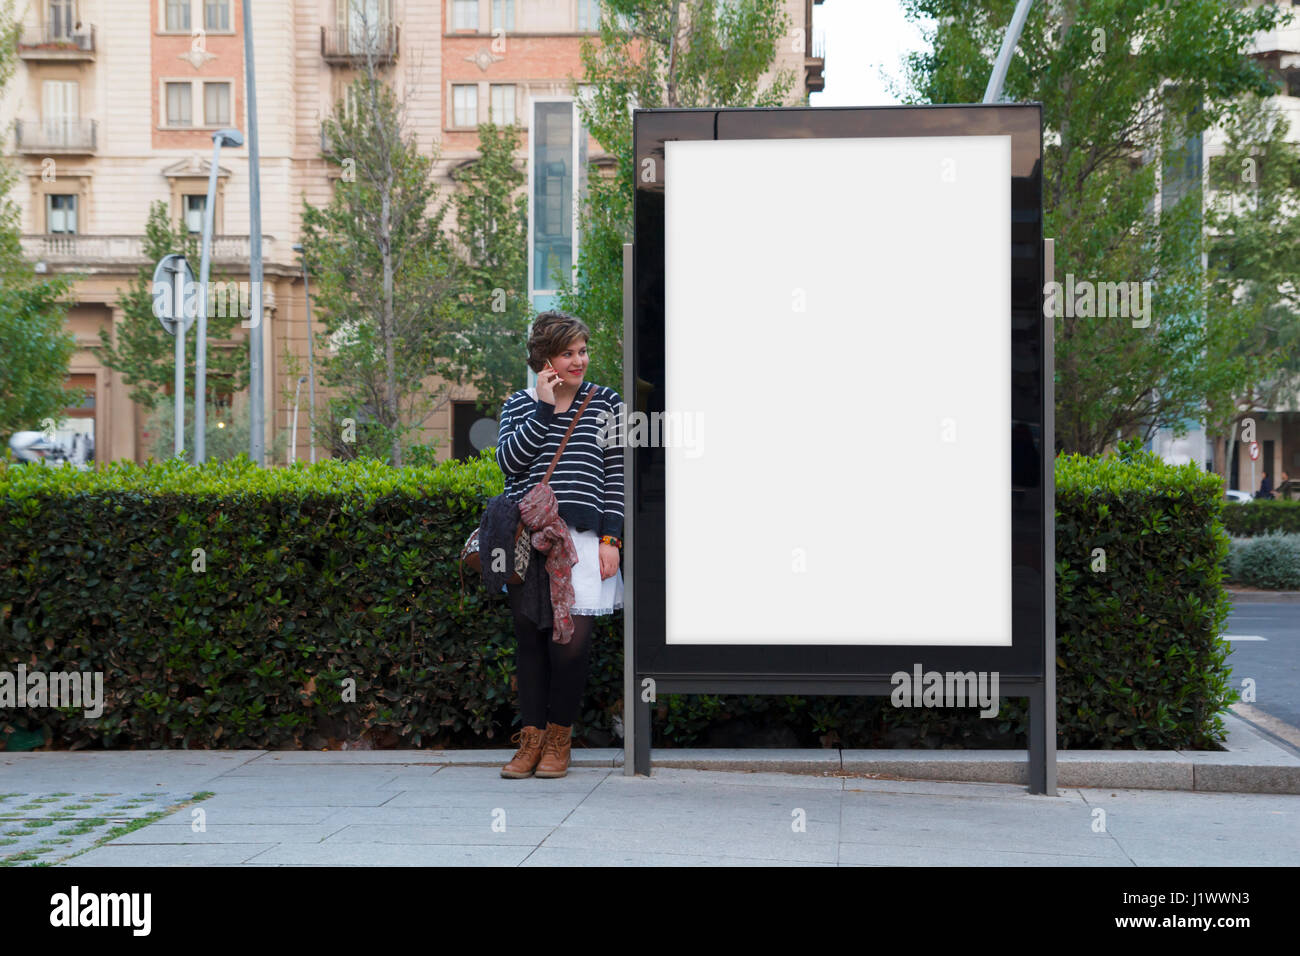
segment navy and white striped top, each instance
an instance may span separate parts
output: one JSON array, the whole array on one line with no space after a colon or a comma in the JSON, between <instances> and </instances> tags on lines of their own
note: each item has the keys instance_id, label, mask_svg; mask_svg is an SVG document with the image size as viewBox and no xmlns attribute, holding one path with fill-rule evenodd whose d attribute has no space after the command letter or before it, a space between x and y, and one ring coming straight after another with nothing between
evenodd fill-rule
<instances>
[{"instance_id":1,"label":"navy and white striped top","mask_svg":"<svg viewBox=\"0 0 1300 956\"><path fill-rule=\"evenodd\" d=\"M514 392L504 403L500 417L495 458L506 478L505 494L516 502L541 481L578 408L594 388L592 396L548 482L556 497L560 517L575 531L595 530L598 535L623 536L624 512L623 434L624 416L620 395L610 387L583 382L566 412L556 413L554 404L533 398L526 389Z\"/></svg>"}]
</instances>

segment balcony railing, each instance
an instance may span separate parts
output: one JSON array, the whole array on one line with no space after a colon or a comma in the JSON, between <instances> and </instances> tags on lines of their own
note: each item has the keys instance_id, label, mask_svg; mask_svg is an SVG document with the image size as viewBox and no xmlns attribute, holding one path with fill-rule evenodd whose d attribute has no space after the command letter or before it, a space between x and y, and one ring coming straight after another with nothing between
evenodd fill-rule
<instances>
[{"instance_id":1,"label":"balcony railing","mask_svg":"<svg viewBox=\"0 0 1300 956\"><path fill-rule=\"evenodd\" d=\"M368 55L381 63L390 63L399 55L400 27L391 24L371 27L368 31L359 27L345 28L321 28L321 55L327 62L351 65L365 61Z\"/></svg>"},{"instance_id":2,"label":"balcony railing","mask_svg":"<svg viewBox=\"0 0 1300 956\"><path fill-rule=\"evenodd\" d=\"M137 266L145 261L144 235L30 235L22 236L21 244L25 258L59 266ZM212 260L213 264L246 265L249 261L251 245L249 236L228 235L212 237ZM269 261L274 247L274 237L263 235L263 258ZM197 274L198 263L194 262L190 264Z\"/></svg>"},{"instance_id":3,"label":"balcony railing","mask_svg":"<svg viewBox=\"0 0 1300 956\"><path fill-rule=\"evenodd\" d=\"M16 120L15 125L16 148L19 152L41 154L61 154L94 153L97 149L97 124L96 120L54 117L36 121Z\"/></svg>"},{"instance_id":4,"label":"balcony railing","mask_svg":"<svg viewBox=\"0 0 1300 956\"><path fill-rule=\"evenodd\" d=\"M805 78L806 86L809 92L818 92L824 90L825 36L823 31L814 27L810 51L805 60Z\"/></svg>"},{"instance_id":5,"label":"balcony railing","mask_svg":"<svg viewBox=\"0 0 1300 956\"><path fill-rule=\"evenodd\" d=\"M18 53L21 58L31 60L89 60L94 59L96 45L95 40L95 27L84 23L78 30L70 30L63 26L46 23L35 34L23 33L18 40Z\"/></svg>"}]
</instances>

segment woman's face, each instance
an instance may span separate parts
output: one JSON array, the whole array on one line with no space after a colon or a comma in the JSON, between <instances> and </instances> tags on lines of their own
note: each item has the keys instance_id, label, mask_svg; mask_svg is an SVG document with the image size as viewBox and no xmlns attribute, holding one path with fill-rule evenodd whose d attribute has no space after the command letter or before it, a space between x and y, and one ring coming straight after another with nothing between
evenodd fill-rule
<instances>
[{"instance_id":1,"label":"woman's face","mask_svg":"<svg viewBox=\"0 0 1300 956\"><path fill-rule=\"evenodd\" d=\"M557 355L551 358L551 365L560 374L562 382L567 385L575 385L581 383L588 363L588 351L585 339L578 339Z\"/></svg>"}]
</instances>

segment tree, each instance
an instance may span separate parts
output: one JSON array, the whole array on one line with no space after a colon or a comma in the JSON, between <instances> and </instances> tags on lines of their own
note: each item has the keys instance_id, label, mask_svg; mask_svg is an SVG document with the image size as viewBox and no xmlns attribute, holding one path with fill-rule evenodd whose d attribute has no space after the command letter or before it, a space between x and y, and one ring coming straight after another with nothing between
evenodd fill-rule
<instances>
[{"instance_id":1,"label":"tree","mask_svg":"<svg viewBox=\"0 0 1300 956\"><path fill-rule=\"evenodd\" d=\"M791 70L780 71L765 88L760 89L761 76L770 70L780 42L801 43L807 39L791 35L781 0L603 0L598 44L585 36L580 46L586 81L593 85L593 96L580 107L583 124L617 163L614 175L606 179L593 166L580 216L581 243L574 277L556 276L558 306L581 317L591 329L589 379L608 382L622 382L623 244L632 240L634 183L631 108L784 106L796 79Z\"/></svg>"},{"instance_id":2,"label":"tree","mask_svg":"<svg viewBox=\"0 0 1300 956\"><path fill-rule=\"evenodd\" d=\"M514 194L527 178L514 164L514 154L518 147L518 127L489 124L479 126L479 158L452 173L460 188L453 198L457 216L456 239L463 266L461 272L463 283L458 297L470 313L463 324L464 349L483 409L495 414L510 393L525 385L523 357L526 350L526 328L532 311L527 288L527 197Z\"/></svg>"},{"instance_id":3,"label":"tree","mask_svg":"<svg viewBox=\"0 0 1300 956\"><path fill-rule=\"evenodd\" d=\"M420 428L432 412L447 402L448 385L429 390L424 381L433 374L457 382L468 368L459 332L464 315L456 295L458 279L453 244L440 226L448 208L444 202L427 214L438 193L429 176L438 151L423 155L407 129L403 105L383 80L368 46L365 66L324 124L326 159L341 169L330 204L320 209L303 200L303 247L314 276L312 292L324 329L319 365L322 380L333 389L328 417L317 416L317 440L341 458L367 454L386 458L395 468L402 465L404 436ZM346 419L360 426L358 440L353 440Z\"/></svg>"},{"instance_id":4,"label":"tree","mask_svg":"<svg viewBox=\"0 0 1300 956\"><path fill-rule=\"evenodd\" d=\"M76 349L75 338L66 326L67 297L74 277L67 275L38 276L22 253L18 207L8 198L18 175L6 164L0 161L0 440L6 444L15 431L40 429L44 418L60 419L69 402L65 388L70 360ZM14 15L12 0L0 5L0 91L5 87L14 72L19 24Z\"/></svg>"},{"instance_id":5,"label":"tree","mask_svg":"<svg viewBox=\"0 0 1300 956\"><path fill-rule=\"evenodd\" d=\"M1209 308L1217 334L1209 344L1215 367L1223 369L1222 379L1206 397L1206 430L1214 446L1214 471L1226 478L1231 459L1231 447L1242 419L1254 415L1255 407L1274 408L1284 400L1292 404L1300 384L1300 162L1300 146L1288 139L1289 122L1271 99L1243 96L1225 123L1225 155L1211 163L1209 183L1215 194L1208 213L1210 236Z\"/></svg>"},{"instance_id":6,"label":"tree","mask_svg":"<svg viewBox=\"0 0 1300 956\"><path fill-rule=\"evenodd\" d=\"M189 232L183 221L173 227L166 202L156 201L150 205L143 244L145 261L118 302L124 313L115 344L109 330L99 329L101 363L120 373L129 387L130 400L153 412L174 387L175 365L175 339L162 326L154 312L153 275L158 261L168 254L183 254L198 283L201 236ZM244 316L250 296L231 295L229 290L237 287L226 277L219 274L209 276L207 333L211 344L232 342L235 325L251 318ZM231 347L208 348L206 356L208 392L218 388L227 393L239 393L249 384L250 362L247 344L239 343ZM193 321L187 334L185 383L188 409L192 404L196 367L197 319ZM208 418L214 417L215 402L207 395Z\"/></svg>"},{"instance_id":7,"label":"tree","mask_svg":"<svg viewBox=\"0 0 1300 956\"><path fill-rule=\"evenodd\" d=\"M1006 96L1013 101L1041 101L1045 125L1043 177L1044 235L1055 237L1058 280L1068 274L1094 282L1152 282L1149 325L1136 327L1127 318L1060 318L1056 319L1057 435L1063 450L1096 455L1119 434L1150 438L1161 425L1182 432L1184 419L1199 417L1206 396L1223 377L1208 342L1217 334L1205 307L1199 170L1181 198L1168 189L1157 204L1159 176L1173 176L1186 144L1224 118L1237 95L1271 93L1269 76L1246 55L1255 34L1275 27L1282 15L1272 6L1250 9L1237 0L1044 0L1033 7L1007 75ZM932 50L910 55L906 63L911 102L979 103L1016 0L904 0L909 18L936 20Z\"/></svg>"}]
</instances>

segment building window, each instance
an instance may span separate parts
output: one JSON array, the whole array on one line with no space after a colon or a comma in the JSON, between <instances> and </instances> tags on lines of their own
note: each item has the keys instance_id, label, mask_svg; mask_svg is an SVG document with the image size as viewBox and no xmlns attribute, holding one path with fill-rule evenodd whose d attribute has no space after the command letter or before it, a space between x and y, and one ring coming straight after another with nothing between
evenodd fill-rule
<instances>
[{"instance_id":1,"label":"building window","mask_svg":"<svg viewBox=\"0 0 1300 956\"><path fill-rule=\"evenodd\" d=\"M43 82L43 120L44 132L50 145L72 145L79 131L79 85L77 81L47 80Z\"/></svg>"},{"instance_id":2,"label":"building window","mask_svg":"<svg viewBox=\"0 0 1300 956\"><path fill-rule=\"evenodd\" d=\"M191 233L202 233L204 214L206 203L206 194L188 194L183 196L184 206L184 215L187 231Z\"/></svg>"},{"instance_id":3,"label":"building window","mask_svg":"<svg viewBox=\"0 0 1300 956\"><path fill-rule=\"evenodd\" d=\"M477 126L477 85L453 85L453 125L459 127L468 127Z\"/></svg>"},{"instance_id":4,"label":"building window","mask_svg":"<svg viewBox=\"0 0 1300 956\"><path fill-rule=\"evenodd\" d=\"M512 32L515 28L515 5L514 0L493 0L492 13L492 29L502 28Z\"/></svg>"},{"instance_id":5,"label":"building window","mask_svg":"<svg viewBox=\"0 0 1300 956\"><path fill-rule=\"evenodd\" d=\"M490 121L497 125L507 125L514 124L516 119L515 104L515 86L511 84L491 84Z\"/></svg>"},{"instance_id":6,"label":"building window","mask_svg":"<svg viewBox=\"0 0 1300 956\"><path fill-rule=\"evenodd\" d=\"M47 231L52 234L77 235L77 195L53 194L47 194Z\"/></svg>"},{"instance_id":7,"label":"building window","mask_svg":"<svg viewBox=\"0 0 1300 956\"><path fill-rule=\"evenodd\" d=\"M167 115L166 126L192 126L191 97L191 84L187 82L169 82L165 84L166 92Z\"/></svg>"},{"instance_id":8,"label":"building window","mask_svg":"<svg viewBox=\"0 0 1300 956\"><path fill-rule=\"evenodd\" d=\"M599 28L600 18L600 0L578 0L578 30L583 31L595 31Z\"/></svg>"},{"instance_id":9,"label":"building window","mask_svg":"<svg viewBox=\"0 0 1300 956\"><path fill-rule=\"evenodd\" d=\"M479 18L478 7L478 0L453 0L453 30L468 29L477 31Z\"/></svg>"},{"instance_id":10,"label":"building window","mask_svg":"<svg viewBox=\"0 0 1300 956\"><path fill-rule=\"evenodd\" d=\"M386 38L388 23L388 4L375 0L337 0L341 5L342 17L346 24L349 50L354 53L362 53L368 50L380 51Z\"/></svg>"},{"instance_id":11,"label":"building window","mask_svg":"<svg viewBox=\"0 0 1300 956\"><path fill-rule=\"evenodd\" d=\"M228 126L230 122L230 104L231 84L227 82L204 82L204 123L208 126Z\"/></svg>"},{"instance_id":12,"label":"building window","mask_svg":"<svg viewBox=\"0 0 1300 956\"><path fill-rule=\"evenodd\" d=\"M49 0L49 31L51 40L60 41L71 41L76 27L75 0Z\"/></svg>"},{"instance_id":13,"label":"building window","mask_svg":"<svg viewBox=\"0 0 1300 956\"><path fill-rule=\"evenodd\" d=\"M166 0L166 27L167 31L187 32L191 30L190 0Z\"/></svg>"},{"instance_id":14,"label":"building window","mask_svg":"<svg viewBox=\"0 0 1300 956\"><path fill-rule=\"evenodd\" d=\"M212 31L230 32L231 28L230 9L230 0L205 0L204 7L204 15L205 29Z\"/></svg>"}]
</instances>

